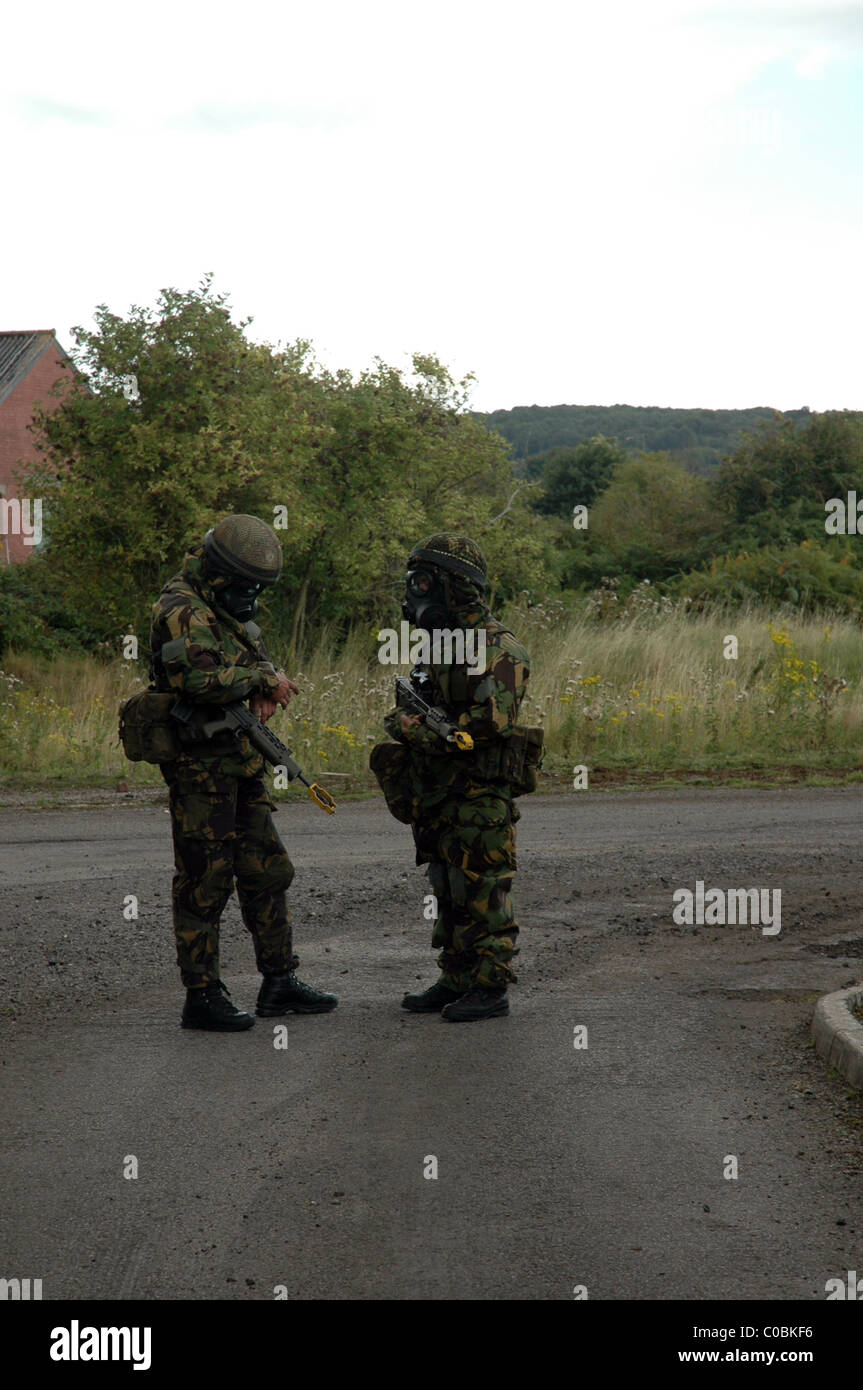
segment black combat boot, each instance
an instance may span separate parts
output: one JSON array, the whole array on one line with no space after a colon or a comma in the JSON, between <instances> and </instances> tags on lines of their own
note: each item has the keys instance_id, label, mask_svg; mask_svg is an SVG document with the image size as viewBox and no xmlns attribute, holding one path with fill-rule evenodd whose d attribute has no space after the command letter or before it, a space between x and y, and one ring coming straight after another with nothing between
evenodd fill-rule
<instances>
[{"instance_id":1,"label":"black combat boot","mask_svg":"<svg viewBox=\"0 0 863 1390\"><path fill-rule=\"evenodd\" d=\"M303 1013L313 1013L326 1012L336 1008L338 1001L337 996L318 991L302 982L292 973L265 976L259 991L256 1012L259 1017L278 1017L290 1012Z\"/></svg>"},{"instance_id":2,"label":"black combat boot","mask_svg":"<svg viewBox=\"0 0 863 1390\"><path fill-rule=\"evenodd\" d=\"M461 992L444 985L438 981L421 994L406 994L402 1001L402 1007L413 1012L440 1012L447 1005L452 1004L461 997Z\"/></svg>"},{"instance_id":3,"label":"black combat boot","mask_svg":"<svg viewBox=\"0 0 863 1390\"><path fill-rule=\"evenodd\" d=\"M448 1021L475 1021L509 1014L509 1006L506 989L484 989L474 988L443 1009L441 1016Z\"/></svg>"},{"instance_id":4,"label":"black combat boot","mask_svg":"<svg viewBox=\"0 0 863 1390\"><path fill-rule=\"evenodd\" d=\"M216 981L203 988L188 989L181 1022L183 1028L203 1029L214 1031L241 1031L252 1027L255 1022L254 1015L239 1010L230 1002L229 991L221 981Z\"/></svg>"}]
</instances>

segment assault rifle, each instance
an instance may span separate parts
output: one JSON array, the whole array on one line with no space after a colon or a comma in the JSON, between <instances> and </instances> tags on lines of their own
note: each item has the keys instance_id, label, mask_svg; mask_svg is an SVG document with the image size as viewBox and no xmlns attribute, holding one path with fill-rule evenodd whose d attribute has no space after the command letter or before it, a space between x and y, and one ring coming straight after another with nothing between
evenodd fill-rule
<instances>
[{"instance_id":1,"label":"assault rifle","mask_svg":"<svg viewBox=\"0 0 863 1390\"><path fill-rule=\"evenodd\" d=\"M329 814L335 813L336 804L330 794L316 783L309 782L303 774L290 749L259 720L244 703L238 702L220 707L218 715L204 719L195 718L201 713L201 707L181 697L172 708L171 715L185 728L190 739L197 737L210 738L220 733L229 732L246 735L253 747L272 765L284 769L289 782L299 779L308 789L313 800Z\"/></svg>"},{"instance_id":2,"label":"assault rifle","mask_svg":"<svg viewBox=\"0 0 863 1390\"><path fill-rule=\"evenodd\" d=\"M427 727L449 744L453 744L461 751L470 751L474 748L473 738L448 719L445 711L428 704L417 691L411 682L402 677L396 677L396 705L410 713L423 715Z\"/></svg>"}]
</instances>

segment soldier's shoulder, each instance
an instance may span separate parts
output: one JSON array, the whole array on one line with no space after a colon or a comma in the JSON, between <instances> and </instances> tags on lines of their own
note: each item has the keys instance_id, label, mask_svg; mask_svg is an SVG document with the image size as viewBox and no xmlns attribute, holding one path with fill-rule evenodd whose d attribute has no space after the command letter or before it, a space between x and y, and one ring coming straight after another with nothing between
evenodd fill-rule
<instances>
[{"instance_id":1,"label":"soldier's shoulder","mask_svg":"<svg viewBox=\"0 0 863 1390\"><path fill-rule=\"evenodd\" d=\"M491 666L503 653L529 668L530 658L525 647L512 632L499 626L495 629L489 629L487 637L487 666Z\"/></svg>"},{"instance_id":2,"label":"soldier's shoulder","mask_svg":"<svg viewBox=\"0 0 863 1390\"><path fill-rule=\"evenodd\" d=\"M184 614L186 627L193 621L211 622L213 617L212 612L204 600L182 575L177 575L165 586L153 605L153 621L166 620L180 613Z\"/></svg>"}]
</instances>

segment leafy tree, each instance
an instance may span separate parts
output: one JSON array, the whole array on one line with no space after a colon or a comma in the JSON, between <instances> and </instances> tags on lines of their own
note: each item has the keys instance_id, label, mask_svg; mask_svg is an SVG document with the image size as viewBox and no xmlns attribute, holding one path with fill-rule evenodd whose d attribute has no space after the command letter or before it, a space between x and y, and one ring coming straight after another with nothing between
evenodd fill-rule
<instances>
[{"instance_id":1,"label":"leafy tree","mask_svg":"<svg viewBox=\"0 0 863 1390\"><path fill-rule=\"evenodd\" d=\"M717 557L708 567L690 572L671 583L671 591L692 598L695 607L720 604L733 608L748 602L790 606L804 611L822 610L863 613L863 573L848 563L848 556L829 553L827 544L807 539L798 545L782 547L765 546L753 551Z\"/></svg>"},{"instance_id":2,"label":"leafy tree","mask_svg":"<svg viewBox=\"0 0 863 1390\"><path fill-rule=\"evenodd\" d=\"M533 504L538 511L546 515L571 517L574 505L590 506L608 484L616 468L625 462L628 457L625 450L616 442L598 435L574 448L559 447L551 450L542 457L542 470L540 476L543 492Z\"/></svg>"},{"instance_id":3,"label":"leafy tree","mask_svg":"<svg viewBox=\"0 0 863 1390\"><path fill-rule=\"evenodd\" d=\"M250 342L207 277L195 291L163 290L154 309L134 306L125 320L99 306L94 330L74 329L79 375L64 393L59 408L36 421L44 462L30 474L49 505L47 561L77 619L107 639L126 629L145 631L153 598L181 562L185 548L227 511L246 511L273 521L276 507L287 512L284 580L263 602L274 631L296 649L313 623L381 622L399 615L396 595L410 548L420 537L441 529L471 533L489 555L493 594L545 589L542 525L529 509L527 484L513 477L506 442L483 427L466 409L470 378L456 383L437 358L416 355L410 375L380 363L358 377L319 369L306 342L280 350ZM136 377L138 399L127 400L122 381Z\"/></svg>"},{"instance_id":4,"label":"leafy tree","mask_svg":"<svg viewBox=\"0 0 863 1390\"><path fill-rule=\"evenodd\" d=\"M101 631L89 627L67 602L61 580L53 570L49 560L37 551L30 560L0 570L0 654L10 647L19 650L27 650L48 656L63 651L95 650L98 646Z\"/></svg>"},{"instance_id":5,"label":"leafy tree","mask_svg":"<svg viewBox=\"0 0 863 1390\"><path fill-rule=\"evenodd\" d=\"M219 515L232 510L255 512L271 518L273 505L293 506L298 498L296 478L319 446L327 430L318 418L320 391L306 366L307 344L279 352L249 343L207 277L195 292L161 291L155 310L134 306L125 320L98 306L95 330L75 329L74 361L80 375L66 389L59 409L41 415L36 422L45 462L34 472L49 503L50 523L47 551L53 571L62 578L68 603L107 637L138 620L181 558L186 542L201 535ZM138 400L126 400L122 381L136 378Z\"/></svg>"},{"instance_id":6,"label":"leafy tree","mask_svg":"<svg viewBox=\"0 0 863 1390\"><path fill-rule=\"evenodd\" d=\"M863 475L863 414L848 412L830 412L810 416L802 429L792 421L778 421L745 438L733 456L722 464L716 476L717 494L729 513L728 549L748 549L762 545L789 545L808 537L818 541L825 538L825 502L857 488Z\"/></svg>"},{"instance_id":7,"label":"leafy tree","mask_svg":"<svg viewBox=\"0 0 863 1390\"><path fill-rule=\"evenodd\" d=\"M524 588L544 589L547 581L542 562L542 540L527 506L525 486L513 478L506 445L465 411L469 378L457 383L436 357L414 356L412 377L381 362L354 380L348 372L322 377L329 437L303 478L303 497L297 526L291 532L287 561L293 610L291 645L301 644L307 624L323 620L343 623L362 618L390 622L400 617L401 591L407 556L414 543L429 533L447 530L470 534L484 549L490 566L491 595L509 596Z\"/></svg>"},{"instance_id":8,"label":"leafy tree","mask_svg":"<svg viewBox=\"0 0 863 1390\"><path fill-rule=\"evenodd\" d=\"M754 431L761 422L784 417L768 407L732 410L679 409L660 407L637 407L620 404L608 407L571 405L518 407L493 412L480 418L510 442L514 455L523 465L557 447L574 448L599 434L618 441L626 449L647 452L670 451L675 460L700 473L711 473L722 459L737 447L744 433ZM784 418L804 422L810 411L804 406L801 410L786 412Z\"/></svg>"},{"instance_id":9,"label":"leafy tree","mask_svg":"<svg viewBox=\"0 0 863 1390\"><path fill-rule=\"evenodd\" d=\"M618 467L610 484L591 510L590 527L596 540L608 550L622 568L634 578L662 579L691 566L709 554L721 534L722 522L711 486L705 479L697 477L662 454L643 454L628 460Z\"/></svg>"}]
</instances>

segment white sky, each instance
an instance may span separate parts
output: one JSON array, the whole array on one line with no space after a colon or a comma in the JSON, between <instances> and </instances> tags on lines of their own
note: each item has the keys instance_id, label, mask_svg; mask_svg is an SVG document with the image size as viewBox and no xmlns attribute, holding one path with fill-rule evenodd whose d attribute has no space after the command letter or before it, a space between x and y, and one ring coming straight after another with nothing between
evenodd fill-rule
<instances>
[{"instance_id":1,"label":"white sky","mask_svg":"<svg viewBox=\"0 0 863 1390\"><path fill-rule=\"evenodd\" d=\"M99 302L121 315L167 286L189 289L210 269L239 317L253 316L252 337L273 342L309 338L323 363L360 370L377 356L403 367L413 351L437 353L457 373L476 372L473 404L478 410L537 403L863 408L860 175L863 164L863 3L669 0L518 0L298 0L130 5L50 2L5 9L0 50L3 209L0 218L0 329L55 327L65 347Z\"/></svg>"}]
</instances>

